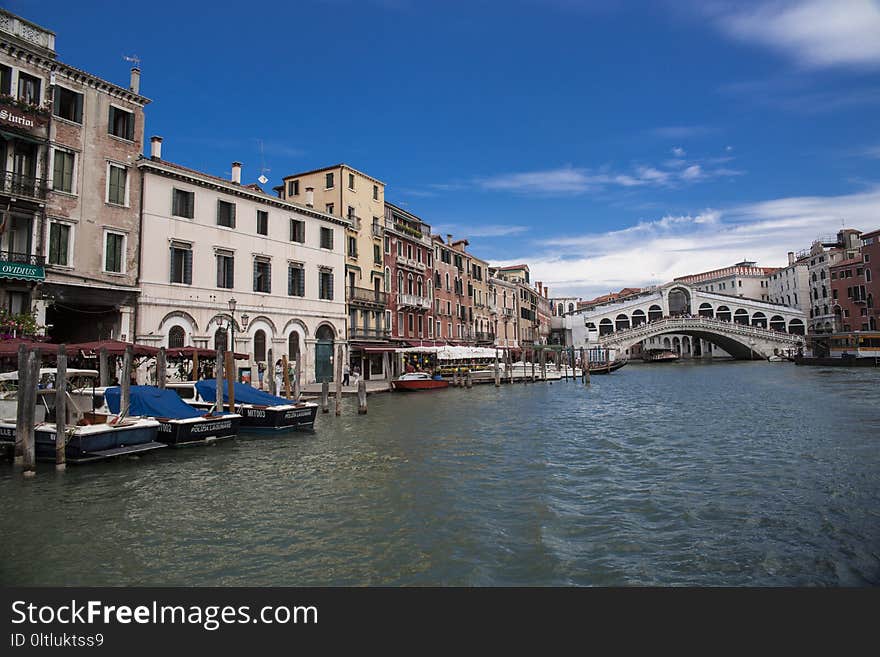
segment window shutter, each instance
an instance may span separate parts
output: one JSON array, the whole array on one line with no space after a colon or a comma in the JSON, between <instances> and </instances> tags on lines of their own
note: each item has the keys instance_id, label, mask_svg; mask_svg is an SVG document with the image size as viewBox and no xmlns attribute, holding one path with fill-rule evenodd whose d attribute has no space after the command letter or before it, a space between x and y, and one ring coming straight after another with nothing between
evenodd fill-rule
<instances>
[{"instance_id":1,"label":"window shutter","mask_svg":"<svg viewBox=\"0 0 880 657\"><path fill-rule=\"evenodd\" d=\"M266 262L266 279L265 292L271 293L271 262Z\"/></svg>"},{"instance_id":2,"label":"window shutter","mask_svg":"<svg viewBox=\"0 0 880 657\"><path fill-rule=\"evenodd\" d=\"M187 284L192 284L192 250L184 250L184 270L183 274L184 278L184 282Z\"/></svg>"},{"instance_id":3,"label":"window shutter","mask_svg":"<svg viewBox=\"0 0 880 657\"><path fill-rule=\"evenodd\" d=\"M231 221L231 227L235 229L236 223L236 205L233 203L230 204L231 208L231 215L230 213Z\"/></svg>"},{"instance_id":4,"label":"window shutter","mask_svg":"<svg viewBox=\"0 0 880 657\"><path fill-rule=\"evenodd\" d=\"M257 260L254 260L253 283L253 288L254 292L259 291L258 278L258 272L259 264Z\"/></svg>"},{"instance_id":5,"label":"window shutter","mask_svg":"<svg viewBox=\"0 0 880 657\"><path fill-rule=\"evenodd\" d=\"M177 216L181 216L179 200L180 195L179 195L178 191L173 189L172 192L172 215Z\"/></svg>"},{"instance_id":6,"label":"window shutter","mask_svg":"<svg viewBox=\"0 0 880 657\"><path fill-rule=\"evenodd\" d=\"M293 267L289 266L288 271L288 295L293 295L294 283L294 274Z\"/></svg>"},{"instance_id":7,"label":"window shutter","mask_svg":"<svg viewBox=\"0 0 880 657\"><path fill-rule=\"evenodd\" d=\"M217 287L224 288L222 287L227 287L225 284L223 265L224 258L220 255L216 256L217 276Z\"/></svg>"},{"instance_id":8,"label":"window shutter","mask_svg":"<svg viewBox=\"0 0 880 657\"><path fill-rule=\"evenodd\" d=\"M332 272L326 272L325 275L327 279L328 290L328 299L332 301L334 296L333 293L333 277Z\"/></svg>"},{"instance_id":9,"label":"window shutter","mask_svg":"<svg viewBox=\"0 0 880 657\"><path fill-rule=\"evenodd\" d=\"M59 262L58 255L59 257L60 228L59 224L53 223L50 227L49 254L49 261L51 265Z\"/></svg>"},{"instance_id":10,"label":"window shutter","mask_svg":"<svg viewBox=\"0 0 880 657\"><path fill-rule=\"evenodd\" d=\"M305 296L304 291L304 268L299 268L298 287L298 295L303 297Z\"/></svg>"},{"instance_id":11,"label":"window shutter","mask_svg":"<svg viewBox=\"0 0 880 657\"><path fill-rule=\"evenodd\" d=\"M135 117L133 113L127 113L126 130L126 139L133 141L134 135L134 127Z\"/></svg>"},{"instance_id":12,"label":"window shutter","mask_svg":"<svg viewBox=\"0 0 880 657\"><path fill-rule=\"evenodd\" d=\"M82 94L77 93L76 95L75 116L74 120L78 123L82 123L83 98Z\"/></svg>"}]
</instances>

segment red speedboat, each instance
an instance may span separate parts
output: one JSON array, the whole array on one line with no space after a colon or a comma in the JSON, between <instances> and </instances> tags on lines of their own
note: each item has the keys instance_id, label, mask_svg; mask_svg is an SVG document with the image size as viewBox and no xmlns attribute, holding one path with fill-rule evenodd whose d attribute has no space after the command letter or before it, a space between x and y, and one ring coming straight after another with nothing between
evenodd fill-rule
<instances>
[{"instance_id":1,"label":"red speedboat","mask_svg":"<svg viewBox=\"0 0 880 657\"><path fill-rule=\"evenodd\" d=\"M413 391L434 389L445 388L449 385L447 381L440 379L434 379L428 374L424 372L417 372L413 373L408 373L391 382L392 388L399 391Z\"/></svg>"}]
</instances>

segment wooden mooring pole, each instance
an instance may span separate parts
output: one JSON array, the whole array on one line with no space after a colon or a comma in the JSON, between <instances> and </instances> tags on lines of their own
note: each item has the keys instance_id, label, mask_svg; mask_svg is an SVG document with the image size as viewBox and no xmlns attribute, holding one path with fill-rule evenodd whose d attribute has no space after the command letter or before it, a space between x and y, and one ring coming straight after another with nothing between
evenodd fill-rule
<instances>
[{"instance_id":1,"label":"wooden mooring pole","mask_svg":"<svg viewBox=\"0 0 880 657\"><path fill-rule=\"evenodd\" d=\"M57 367L55 381L55 413L56 435L56 470L63 471L66 467L66 431L67 363L66 346L62 344L58 346L57 359Z\"/></svg>"},{"instance_id":2,"label":"wooden mooring pole","mask_svg":"<svg viewBox=\"0 0 880 657\"><path fill-rule=\"evenodd\" d=\"M194 349L193 353L192 364L192 380L197 382L199 379L199 360L197 351Z\"/></svg>"},{"instance_id":3,"label":"wooden mooring pole","mask_svg":"<svg viewBox=\"0 0 880 657\"><path fill-rule=\"evenodd\" d=\"M267 355L267 372L269 379L269 383L268 390L270 394L275 395L279 394L276 388L277 382L273 349L269 347Z\"/></svg>"},{"instance_id":4,"label":"wooden mooring pole","mask_svg":"<svg viewBox=\"0 0 880 657\"><path fill-rule=\"evenodd\" d=\"M326 379L322 382L321 397L321 407L322 413L329 413L329 383Z\"/></svg>"},{"instance_id":5,"label":"wooden mooring pole","mask_svg":"<svg viewBox=\"0 0 880 657\"><path fill-rule=\"evenodd\" d=\"M165 389L166 385L167 372L166 357L166 352L165 347L161 347L157 355L156 362L156 386L160 389Z\"/></svg>"},{"instance_id":6,"label":"wooden mooring pole","mask_svg":"<svg viewBox=\"0 0 880 657\"><path fill-rule=\"evenodd\" d=\"M24 470L23 474L26 478L35 476L35 458L34 415L35 411L37 386L39 382L40 357L37 350L31 350L28 355L25 368L26 380L23 388L20 375L19 382L18 404L24 406L22 440L23 438L22 453L22 458Z\"/></svg>"},{"instance_id":7,"label":"wooden mooring pole","mask_svg":"<svg viewBox=\"0 0 880 657\"><path fill-rule=\"evenodd\" d=\"M531 374L531 383L534 383L536 379L535 368L535 351L533 348L530 352Z\"/></svg>"},{"instance_id":8,"label":"wooden mooring pole","mask_svg":"<svg viewBox=\"0 0 880 657\"><path fill-rule=\"evenodd\" d=\"M357 389L358 401L358 414L361 415L367 414L367 398L366 383L364 378L359 378Z\"/></svg>"},{"instance_id":9,"label":"wooden mooring pole","mask_svg":"<svg viewBox=\"0 0 880 657\"><path fill-rule=\"evenodd\" d=\"M14 452L14 461L16 465L22 465L24 454L24 423L25 401L23 393L27 382L28 372L28 354L27 347L23 343L18 346L18 388L16 398L16 426Z\"/></svg>"},{"instance_id":10,"label":"wooden mooring pole","mask_svg":"<svg viewBox=\"0 0 880 657\"><path fill-rule=\"evenodd\" d=\"M545 381L547 380L546 361L546 353L543 348L539 353L540 373L541 379Z\"/></svg>"},{"instance_id":11,"label":"wooden mooring pole","mask_svg":"<svg viewBox=\"0 0 880 657\"><path fill-rule=\"evenodd\" d=\"M294 373L295 378L293 388L293 396L298 402L301 394L301 365L303 356L303 352L301 350L297 355Z\"/></svg>"},{"instance_id":12,"label":"wooden mooring pole","mask_svg":"<svg viewBox=\"0 0 880 657\"><path fill-rule=\"evenodd\" d=\"M110 379L109 372L109 363L108 354L106 348L103 347L99 349L99 383L101 387L109 386Z\"/></svg>"},{"instance_id":13,"label":"wooden mooring pole","mask_svg":"<svg viewBox=\"0 0 880 657\"><path fill-rule=\"evenodd\" d=\"M215 409L218 414L223 412L223 395L224 363L224 356L222 350L216 348L215 357ZM230 373L226 372L225 376L228 377Z\"/></svg>"},{"instance_id":14,"label":"wooden mooring pole","mask_svg":"<svg viewBox=\"0 0 880 657\"><path fill-rule=\"evenodd\" d=\"M291 398L291 385L289 371L289 365L287 355L283 353L282 358L282 372L283 382L285 397L289 399Z\"/></svg>"},{"instance_id":15,"label":"wooden mooring pole","mask_svg":"<svg viewBox=\"0 0 880 657\"><path fill-rule=\"evenodd\" d=\"M342 383L342 377L344 353L344 348L341 344L337 349L336 370L336 377L335 381L336 385L335 396L335 415L340 417L341 413Z\"/></svg>"},{"instance_id":16,"label":"wooden mooring pole","mask_svg":"<svg viewBox=\"0 0 880 657\"><path fill-rule=\"evenodd\" d=\"M124 417L129 414L130 400L130 391L132 364L132 347L129 343L125 348L123 359L122 375L119 383L120 387L120 417Z\"/></svg>"},{"instance_id":17,"label":"wooden mooring pole","mask_svg":"<svg viewBox=\"0 0 880 657\"><path fill-rule=\"evenodd\" d=\"M471 389L472 387L472 378L471 371L472 370L468 369L465 374L466 380L465 379L465 384L467 389Z\"/></svg>"},{"instance_id":18,"label":"wooden mooring pole","mask_svg":"<svg viewBox=\"0 0 880 657\"><path fill-rule=\"evenodd\" d=\"M495 387L500 387L500 377L499 356L497 348L495 351L494 366L494 379Z\"/></svg>"},{"instance_id":19,"label":"wooden mooring pole","mask_svg":"<svg viewBox=\"0 0 880 657\"><path fill-rule=\"evenodd\" d=\"M227 385L227 393L229 408L229 412L234 413L235 411L235 396L234 385L236 380L234 352L228 350L225 354L225 377ZM221 412L223 409L222 400L220 407Z\"/></svg>"}]
</instances>

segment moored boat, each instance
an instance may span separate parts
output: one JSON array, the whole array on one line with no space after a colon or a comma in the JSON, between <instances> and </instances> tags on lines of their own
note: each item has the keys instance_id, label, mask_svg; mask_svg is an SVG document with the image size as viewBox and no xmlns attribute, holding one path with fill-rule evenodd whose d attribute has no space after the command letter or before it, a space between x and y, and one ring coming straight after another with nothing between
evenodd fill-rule
<instances>
[{"instance_id":1,"label":"moored boat","mask_svg":"<svg viewBox=\"0 0 880 657\"><path fill-rule=\"evenodd\" d=\"M234 387L234 412L241 416L240 429L248 431L271 431L312 430L319 405L311 402L293 402L284 398L275 396L246 384L235 382ZM185 403L206 412L215 407L216 393L216 382L213 378L196 382L168 383L166 387L178 394ZM222 403L225 410L230 410L227 382L222 383L223 397Z\"/></svg>"},{"instance_id":2,"label":"moored boat","mask_svg":"<svg viewBox=\"0 0 880 657\"><path fill-rule=\"evenodd\" d=\"M393 380L391 383L393 389L399 391L412 391L446 388L450 385L446 380L433 378L427 372L414 372L401 375L398 379Z\"/></svg>"},{"instance_id":3,"label":"moored boat","mask_svg":"<svg viewBox=\"0 0 880 657\"><path fill-rule=\"evenodd\" d=\"M623 359L620 359L608 362L593 362L589 363L589 374L608 374L621 368L627 364L627 360Z\"/></svg>"},{"instance_id":4,"label":"moored boat","mask_svg":"<svg viewBox=\"0 0 880 657\"><path fill-rule=\"evenodd\" d=\"M241 415L233 413L206 413L186 403L172 390L164 390L151 386L131 386L128 415L150 417L160 422L157 440L172 447L178 447L209 444L221 440L236 437L241 419ZM104 390L104 398L110 411L118 413L120 409L121 388L111 387Z\"/></svg>"},{"instance_id":5,"label":"moored boat","mask_svg":"<svg viewBox=\"0 0 880 657\"><path fill-rule=\"evenodd\" d=\"M675 362L680 359L680 355L671 350L663 349L651 349L643 352L642 357L643 362Z\"/></svg>"}]
</instances>

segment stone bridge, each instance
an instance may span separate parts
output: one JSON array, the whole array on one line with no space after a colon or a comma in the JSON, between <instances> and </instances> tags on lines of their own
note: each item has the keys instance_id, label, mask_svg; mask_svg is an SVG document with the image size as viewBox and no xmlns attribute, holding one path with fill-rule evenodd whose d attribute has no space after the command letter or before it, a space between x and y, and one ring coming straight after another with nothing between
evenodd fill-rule
<instances>
[{"instance_id":1,"label":"stone bridge","mask_svg":"<svg viewBox=\"0 0 880 657\"><path fill-rule=\"evenodd\" d=\"M672 317L660 319L631 328L619 330L599 336L597 345L604 348L615 349L620 353L636 344L653 337L671 333L686 335L702 339L717 345L736 359L766 358L776 353L793 352L804 345L804 336L771 329L712 318L696 316L698 317Z\"/></svg>"}]
</instances>

